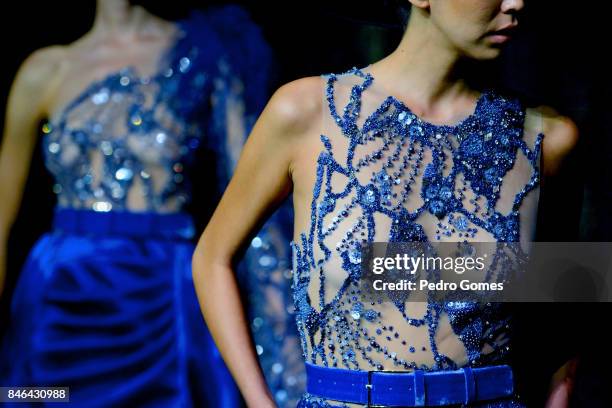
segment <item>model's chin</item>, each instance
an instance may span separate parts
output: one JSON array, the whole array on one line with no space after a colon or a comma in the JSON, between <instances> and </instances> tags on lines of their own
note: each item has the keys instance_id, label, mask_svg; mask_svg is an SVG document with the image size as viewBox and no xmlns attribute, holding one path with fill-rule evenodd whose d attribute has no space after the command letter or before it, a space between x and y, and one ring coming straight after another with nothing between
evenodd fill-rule
<instances>
[{"instance_id":1,"label":"model's chin","mask_svg":"<svg viewBox=\"0 0 612 408\"><path fill-rule=\"evenodd\" d=\"M501 54L502 50L501 46L500 48L492 48L488 49L483 58L484 59L493 59L497 58Z\"/></svg>"},{"instance_id":2,"label":"model's chin","mask_svg":"<svg viewBox=\"0 0 612 408\"><path fill-rule=\"evenodd\" d=\"M482 61L486 61L496 59L501 54L502 48L494 47L483 47L466 54L468 57L474 60Z\"/></svg>"},{"instance_id":3,"label":"model's chin","mask_svg":"<svg viewBox=\"0 0 612 408\"><path fill-rule=\"evenodd\" d=\"M501 42L492 42L487 44L483 47L481 51L482 59L494 59L498 57L502 52L504 48L506 48L508 41Z\"/></svg>"}]
</instances>

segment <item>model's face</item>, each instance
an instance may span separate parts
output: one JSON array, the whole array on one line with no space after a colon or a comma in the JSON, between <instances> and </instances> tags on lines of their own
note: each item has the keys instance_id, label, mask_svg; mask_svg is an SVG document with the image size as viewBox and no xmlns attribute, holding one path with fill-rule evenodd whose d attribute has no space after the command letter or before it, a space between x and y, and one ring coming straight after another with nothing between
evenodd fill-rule
<instances>
[{"instance_id":1,"label":"model's face","mask_svg":"<svg viewBox=\"0 0 612 408\"><path fill-rule=\"evenodd\" d=\"M429 0L429 8L431 21L443 34L452 46L468 57L479 59L490 59L498 56L501 49L512 37L518 24L517 17L524 7L524 0Z\"/></svg>"}]
</instances>

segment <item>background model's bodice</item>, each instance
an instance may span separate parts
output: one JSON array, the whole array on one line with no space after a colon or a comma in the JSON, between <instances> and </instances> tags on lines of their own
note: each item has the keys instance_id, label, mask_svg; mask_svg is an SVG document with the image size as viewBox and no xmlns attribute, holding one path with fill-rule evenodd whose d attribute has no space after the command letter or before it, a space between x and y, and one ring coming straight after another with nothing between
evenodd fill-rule
<instances>
[{"instance_id":1,"label":"background model's bodice","mask_svg":"<svg viewBox=\"0 0 612 408\"><path fill-rule=\"evenodd\" d=\"M468 365L474 366L503 361L509 349L509 318L501 305L466 302L381 302L365 302L359 288L362 244L372 242L459 242L528 242L533 236L538 201L539 157L542 134L525 130L526 111L517 100L506 98L490 90L482 94L473 113L455 126L443 126L425 122L411 112L407 106L378 87L372 74L355 69L346 74L328 76L325 107L328 120L324 127L311 208L311 227L293 244L294 258L293 288L297 317L305 359L316 364L367 370L446 369Z\"/></svg>"},{"instance_id":2,"label":"background model's bodice","mask_svg":"<svg viewBox=\"0 0 612 408\"><path fill-rule=\"evenodd\" d=\"M91 84L56 117L45 126L44 149L47 167L56 179L55 189L60 206L87 209L98 211L125 210L172 212L181 210L191 195L189 172L197 149L202 145L224 154L233 132L240 133L236 145L241 146L244 131L251 123L238 123L228 110L230 106L244 103L247 115L254 115L261 107L266 91L262 79L269 67L268 51L259 34L249 37L256 28L247 18L246 13L236 7L227 7L196 14L177 23L178 33L171 47L161 56L155 74L145 77L138 75L136 67L127 67ZM222 171L213 176L224 183L229 175ZM244 86L246 72L254 86ZM255 70L255 55L259 55L260 66ZM201 175L204 182L207 175Z\"/></svg>"}]
</instances>

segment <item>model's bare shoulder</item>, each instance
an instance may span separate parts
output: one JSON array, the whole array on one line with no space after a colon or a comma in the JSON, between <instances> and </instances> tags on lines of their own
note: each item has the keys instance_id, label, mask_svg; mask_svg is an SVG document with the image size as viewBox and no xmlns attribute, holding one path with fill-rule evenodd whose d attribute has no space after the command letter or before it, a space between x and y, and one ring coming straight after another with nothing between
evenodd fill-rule
<instances>
[{"instance_id":1,"label":"model's bare shoulder","mask_svg":"<svg viewBox=\"0 0 612 408\"><path fill-rule=\"evenodd\" d=\"M579 131L575 122L569 117L561 115L556 111L550 107L544 106L542 110L544 126L543 132L548 135L550 142L557 149L567 152L571 151L576 145L579 139Z\"/></svg>"},{"instance_id":2,"label":"model's bare shoulder","mask_svg":"<svg viewBox=\"0 0 612 408\"><path fill-rule=\"evenodd\" d=\"M320 139L325 83L324 77L306 77L288 83L280 87L271 98L254 129L253 134L257 137L267 139L264 144L278 156L286 159L289 178L293 178L296 168L304 168L304 162L309 163L316 160L316 156L320 147Z\"/></svg>"},{"instance_id":3,"label":"model's bare shoulder","mask_svg":"<svg viewBox=\"0 0 612 408\"><path fill-rule=\"evenodd\" d=\"M22 82L26 86L38 86L43 83L47 83L53 80L56 76L66 60L67 52L66 47L62 46L52 46L40 49L34 52L27 57L22 64L19 70L18 75Z\"/></svg>"},{"instance_id":4,"label":"model's bare shoulder","mask_svg":"<svg viewBox=\"0 0 612 408\"><path fill-rule=\"evenodd\" d=\"M18 71L13 84L13 92L15 95L16 103L22 104L26 104L31 108L37 107L44 110L44 105L49 99L51 94L61 79L60 80L62 70L66 63L66 47L62 46L52 46L37 50L28 56L21 65Z\"/></svg>"},{"instance_id":5,"label":"model's bare shoulder","mask_svg":"<svg viewBox=\"0 0 612 408\"><path fill-rule=\"evenodd\" d=\"M269 103L267 108L268 114L278 127L284 130L289 135L302 136L310 131L315 125L319 125L322 112L324 81L321 77L306 77L288 83L280 87L274 94Z\"/></svg>"},{"instance_id":6,"label":"model's bare shoulder","mask_svg":"<svg viewBox=\"0 0 612 408\"><path fill-rule=\"evenodd\" d=\"M575 148L579 140L579 130L576 124L571 118L562 115L554 109L548 106L538 106L536 110L542 118L542 132L544 136L542 143L543 165L543 170L545 175L553 175L557 173L566 158Z\"/></svg>"}]
</instances>

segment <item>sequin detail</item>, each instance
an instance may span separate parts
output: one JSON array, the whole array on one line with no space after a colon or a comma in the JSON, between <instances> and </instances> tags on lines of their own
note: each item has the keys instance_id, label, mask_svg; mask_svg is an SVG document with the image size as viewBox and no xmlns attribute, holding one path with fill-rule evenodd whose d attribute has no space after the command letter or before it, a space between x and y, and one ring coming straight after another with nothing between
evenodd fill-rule
<instances>
[{"instance_id":1,"label":"sequin detail","mask_svg":"<svg viewBox=\"0 0 612 408\"><path fill-rule=\"evenodd\" d=\"M417 368L428 371L454 369L464 365L477 366L504 362L509 350L506 335L510 327L510 318L501 305L464 302L427 303L423 314L412 315L403 303L396 303L394 312L377 302L363 303L360 291L360 249L363 244L373 242L375 236L385 236L388 242L407 242L460 241L487 233L497 242L518 242L520 237L519 212L523 200L539 183L539 154L543 134L538 134L532 150L522 138L525 110L517 100L505 98L492 90L486 90L479 99L473 114L454 126L435 125L422 120L395 97L387 97L360 127L357 122L361 112L363 97L374 81L373 75L355 68L341 76L331 75L327 78L326 97L331 117L348 143L345 153L336 147L344 143L322 134L323 149L318 158L316 180L313 192L310 230L300 234L300 242L293 242L293 294L305 361L324 366L366 370L408 370ZM524 155L530 167L529 181L514 195L510 210L503 213L496 207L505 177L514 166L519 153ZM443 317L447 317L452 330L465 349L468 361L460 363L441 352L436 336ZM350 92L350 99L341 113L336 110L335 85L340 77L356 77L360 79ZM338 407L311 396L305 396L300 407ZM406 336L404 331L426 329L427 343L421 344ZM432 364L417 363L415 354L429 353ZM391 325L385 320L390 313L401 318L400 324ZM435 228L428 228L420 221L427 216L434 220ZM333 274L338 281L337 288L327 282ZM313 301L312 294L318 292L318 304ZM384 229L379 224L381 219L387 220Z\"/></svg>"},{"instance_id":2,"label":"sequin detail","mask_svg":"<svg viewBox=\"0 0 612 408\"><path fill-rule=\"evenodd\" d=\"M101 212L131 209L154 211L179 211L189 199L191 192L186 172L193 161L195 153L205 136L205 117L194 118L193 113L206 106L205 99L212 91L209 75L213 75L214 67L204 67L199 60L200 49L195 43L186 48L188 36L179 28L176 40L160 61L155 74L151 76L139 76L133 67L127 67L91 84L66 107L58 118L54 118L43 127L45 137L43 142L46 165L57 181L53 189L61 206L88 209ZM136 192L136 208L130 202L130 192Z\"/></svg>"}]
</instances>

